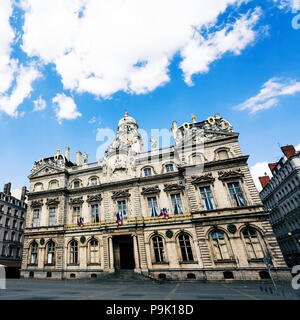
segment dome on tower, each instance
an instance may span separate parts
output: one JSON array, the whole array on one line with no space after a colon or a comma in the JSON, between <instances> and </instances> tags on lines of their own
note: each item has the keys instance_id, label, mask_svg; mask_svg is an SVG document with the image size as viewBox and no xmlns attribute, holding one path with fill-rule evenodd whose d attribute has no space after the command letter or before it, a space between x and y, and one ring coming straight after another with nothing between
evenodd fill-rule
<instances>
[{"instance_id":1,"label":"dome on tower","mask_svg":"<svg viewBox=\"0 0 300 320\"><path fill-rule=\"evenodd\" d=\"M126 115L121 119L120 120L118 124L118 127L120 127L124 125L125 124L135 124L133 125L137 126L137 120L134 119L134 118L127 115L126 117Z\"/></svg>"}]
</instances>

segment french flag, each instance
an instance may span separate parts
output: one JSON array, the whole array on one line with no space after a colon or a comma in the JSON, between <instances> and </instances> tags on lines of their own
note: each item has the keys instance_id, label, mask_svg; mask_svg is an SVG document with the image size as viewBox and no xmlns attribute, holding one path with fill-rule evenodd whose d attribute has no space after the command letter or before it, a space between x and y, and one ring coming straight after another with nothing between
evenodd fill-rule
<instances>
[{"instance_id":1,"label":"french flag","mask_svg":"<svg viewBox=\"0 0 300 320\"><path fill-rule=\"evenodd\" d=\"M122 226L123 224L123 219L121 218L119 213L117 213L116 216L117 219L116 222L118 226Z\"/></svg>"},{"instance_id":2,"label":"french flag","mask_svg":"<svg viewBox=\"0 0 300 320\"><path fill-rule=\"evenodd\" d=\"M79 227L84 227L84 218L80 217L77 219L77 223Z\"/></svg>"},{"instance_id":3,"label":"french flag","mask_svg":"<svg viewBox=\"0 0 300 320\"><path fill-rule=\"evenodd\" d=\"M164 216L165 219L169 219L169 214L167 209L165 208L163 208L160 213L159 217Z\"/></svg>"}]
</instances>

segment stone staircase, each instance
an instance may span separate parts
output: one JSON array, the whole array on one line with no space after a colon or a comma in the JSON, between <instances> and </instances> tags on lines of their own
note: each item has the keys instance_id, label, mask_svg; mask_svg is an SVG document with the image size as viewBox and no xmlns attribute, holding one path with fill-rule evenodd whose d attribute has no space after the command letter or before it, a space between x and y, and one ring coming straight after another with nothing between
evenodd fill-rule
<instances>
[{"instance_id":1,"label":"stone staircase","mask_svg":"<svg viewBox=\"0 0 300 320\"><path fill-rule=\"evenodd\" d=\"M151 281L155 281L149 277L146 276L135 272L131 269L120 269L122 270L117 270L113 273L104 274L99 277L97 281L107 281L132 282Z\"/></svg>"}]
</instances>

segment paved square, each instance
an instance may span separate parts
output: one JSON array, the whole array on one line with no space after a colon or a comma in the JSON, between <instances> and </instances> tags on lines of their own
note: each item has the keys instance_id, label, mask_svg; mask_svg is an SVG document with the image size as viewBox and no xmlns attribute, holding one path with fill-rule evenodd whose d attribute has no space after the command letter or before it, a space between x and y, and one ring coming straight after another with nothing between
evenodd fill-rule
<instances>
[{"instance_id":1,"label":"paved square","mask_svg":"<svg viewBox=\"0 0 300 320\"><path fill-rule=\"evenodd\" d=\"M0 300L300 300L300 290L293 290L290 283L277 283L277 291L275 291L271 282L231 282L233 283L225 282L209 283L191 282L187 283L179 282L170 282L160 283L152 281L136 281L78 280L49 280L27 279L8 279L6 283L6 290L0 290Z\"/></svg>"}]
</instances>

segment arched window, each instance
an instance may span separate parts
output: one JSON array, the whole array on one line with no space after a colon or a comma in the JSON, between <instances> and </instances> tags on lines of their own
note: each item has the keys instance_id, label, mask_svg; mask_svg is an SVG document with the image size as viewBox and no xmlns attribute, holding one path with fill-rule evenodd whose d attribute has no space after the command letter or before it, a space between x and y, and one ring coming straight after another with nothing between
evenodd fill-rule
<instances>
[{"instance_id":1,"label":"arched window","mask_svg":"<svg viewBox=\"0 0 300 320\"><path fill-rule=\"evenodd\" d=\"M181 258L183 262L186 262L193 261L193 255L190 240L190 238L188 234L183 233L178 236L180 250L181 252Z\"/></svg>"},{"instance_id":2,"label":"arched window","mask_svg":"<svg viewBox=\"0 0 300 320\"><path fill-rule=\"evenodd\" d=\"M154 236L152 239L153 248L155 261L156 263L165 261L164 250L163 240L161 236Z\"/></svg>"},{"instance_id":3,"label":"arched window","mask_svg":"<svg viewBox=\"0 0 300 320\"><path fill-rule=\"evenodd\" d=\"M95 263L99 263L99 249L98 240L94 239L92 239L89 243L90 262L90 263L95 264Z\"/></svg>"},{"instance_id":4,"label":"arched window","mask_svg":"<svg viewBox=\"0 0 300 320\"><path fill-rule=\"evenodd\" d=\"M42 191L43 189L43 184L41 183L36 183L34 186L34 192L38 191Z\"/></svg>"},{"instance_id":5,"label":"arched window","mask_svg":"<svg viewBox=\"0 0 300 320\"><path fill-rule=\"evenodd\" d=\"M251 228L247 228L242 232L246 247L248 255L250 259L260 259L264 257L264 255L260 240L260 237L258 233L255 229Z\"/></svg>"},{"instance_id":6,"label":"arched window","mask_svg":"<svg viewBox=\"0 0 300 320\"><path fill-rule=\"evenodd\" d=\"M54 264L55 262L55 243L52 241L50 241L47 246L47 263L50 264Z\"/></svg>"},{"instance_id":7,"label":"arched window","mask_svg":"<svg viewBox=\"0 0 300 320\"><path fill-rule=\"evenodd\" d=\"M196 165L202 164L203 162L203 156L195 154L194 153L191 157L191 164Z\"/></svg>"},{"instance_id":8,"label":"arched window","mask_svg":"<svg viewBox=\"0 0 300 320\"><path fill-rule=\"evenodd\" d=\"M70 259L69 257L70 264L78 264L78 244L74 239L72 242L71 240L69 247L70 245L70 251L69 249L70 255Z\"/></svg>"},{"instance_id":9,"label":"arched window","mask_svg":"<svg viewBox=\"0 0 300 320\"><path fill-rule=\"evenodd\" d=\"M222 150L218 151L218 159L220 160L224 160L229 158L228 153L226 150Z\"/></svg>"},{"instance_id":10,"label":"arched window","mask_svg":"<svg viewBox=\"0 0 300 320\"><path fill-rule=\"evenodd\" d=\"M54 189L58 188L58 181L57 180L54 180L50 181L49 185L49 189Z\"/></svg>"},{"instance_id":11,"label":"arched window","mask_svg":"<svg viewBox=\"0 0 300 320\"><path fill-rule=\"evenodd\" d=\"M30 264L37 264L38 252L38 244L35 242L34 241L31 245L30 250Z\"/></svg>"},{"instance_id":12,"label":"arched window","mask_svg":"<svg viewBox=\"0 0 300 320\"><path fill-rule=\"evenodd\" d=\"M228 259L230 258L228 249L225 237L225 235L222 231L218 230L215 230L211 235L211 240L212 240L214 256L215 256L216 260L223 260Z\"/></svg>"},{"instance_id":13,"label":"arched window","mask_svg":"<svg viewBox=\"0 0 300 320\"><path fill-rule=\"evenodd\" d=\"M79 188L80 186L80 182L81 181L77 180L73 182L73 187L75 188Z\"/></svg>"},{"instance_id":14,"label":"arched window","mask_svg":"<svg viewBox=\"0 0 300 320\"><path fill-rule=\"evenodd\" d=\"M93 185L98 185L98 178L96 177L92 177L90 180L90 185L95 186Z\"/></svg>"}]
</instances>

